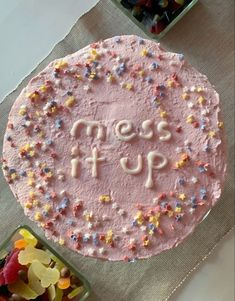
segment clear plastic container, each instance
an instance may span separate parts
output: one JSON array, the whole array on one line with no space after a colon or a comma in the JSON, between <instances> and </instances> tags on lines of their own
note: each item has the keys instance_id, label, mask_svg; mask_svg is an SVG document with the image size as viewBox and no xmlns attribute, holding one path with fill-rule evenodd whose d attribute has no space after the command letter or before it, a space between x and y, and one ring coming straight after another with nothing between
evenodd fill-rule
<instances>
[{"instance_id":1,"label":"clear plastic container","mask_svg":"<svg viewBox=\"0 0 235 301\"><path fill-rule=\"evenodd\" d=\"M120 4L120 0L112 0L113 3L130 19L144 32L151 38L156 40L159 41L178 21L182 19L182 17L199 1L197 0L193 0L186 6L185 7L171 22L165 29L158 34L154 34L147 30L146 26L137 20L132 14L130 10L125 8Z\"/></svg>"},{"instance_id":2,"label":"clear plastic container","mask_svg":"<svg viewBox=\"0 0 235 301\"><path fill-rule=\"evenodd\" d=\"M20 229L25 229L31 233L38 241L43 247L49 251L63 263L82 283L82 285L84 288L80 294L73 299L71 300L76 301L83 301L87 300L87 299L90 294L91 290L89 282L85 279L85 277L77 271L74 267L69 264L70 263L63 258L65 257L60 256L54 249L50 247L46 241L41 238L28 226L24 225L25 226L20 226L16 229L13 232L0 246L0 259L5 258L8 253L14 248L14 242L20 238L22 238L22 237L19 233Z\"/></svg>"}]
</instances>

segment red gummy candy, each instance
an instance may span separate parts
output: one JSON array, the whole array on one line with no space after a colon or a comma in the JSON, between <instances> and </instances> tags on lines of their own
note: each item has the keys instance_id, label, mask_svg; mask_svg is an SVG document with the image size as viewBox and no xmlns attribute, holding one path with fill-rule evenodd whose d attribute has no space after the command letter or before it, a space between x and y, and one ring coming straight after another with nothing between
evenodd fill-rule
<instances>
[{"instance_id":1,"label":"red gummy candy","mask_svg":"<svg viewBox=\"0 0 235 301\"><path fill-rule=\"evenodd\" d=\"M3 274L3 270L1 268L0 273L0 286L4 285L5 281Z\"/></svg>"},{"instance_id":2,"label":"red gummy candy","mask_svg":"<svg viewBox=\"0 0 235 301\"><path fill-rule=\"evenodd\" d=\"M159 34L164 30L166 26L163 21L159 20L155 26L154 27L154 33Z\"/></svg>"},{"instance_id":3,"label":"red gummy candy","mask_svg":"<svg viewBox=\"0 0 235 301\"><path fill-rule=\"evenodd\" d=\"M2 285L6 285L12 283L13 283L17 280L18 276L18 271L25 268L18 262L18 255L20 251L21 250L15 249L7 256L5 263L3 267L0 271L0 286Z\"/></svg>"}]
</instances>

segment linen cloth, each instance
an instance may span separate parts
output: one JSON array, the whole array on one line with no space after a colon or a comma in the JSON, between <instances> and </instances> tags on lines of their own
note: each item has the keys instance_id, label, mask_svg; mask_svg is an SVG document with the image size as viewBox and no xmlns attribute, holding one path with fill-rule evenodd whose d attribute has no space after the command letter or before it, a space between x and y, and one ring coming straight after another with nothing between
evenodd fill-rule
<instances>
[{"instance_id":1,"label":"linen cloth","mask_svg":"<svg viewBox=\"0 0 235 301\"><path fill-rule=\"evenodd\" d=\"M161 41L162 46L170 51L184 53L188 61L201 72L207 75L210 81L216 88L220 95L228 146L228 165L229 169L226 184L220 201L207 217L197 228L195 232L176 248L172 249L152 258L131 263L119 262L108 262L84 257L51 242L49 243L84 274L91 284L93 291L89 301L159 301L168 300L172 294L190 274L211 252L222 238L230 231L234 224L234 87L234 37L233 0L224 1L216 0L201 0ZM145 38L147 36L119 10L115 6L110 0L101 0L93 9L78 20L68 35L54 47L52 51L38 66L33 72L22 81L15 91L8 95L0 106L0 119L1 149L3 134L6 126L8 113L13 103L23 87L27 85L28 81L54 59L59 58L74 52L90 43L116 35L129 34L136 34ZM0 240L4 240L18 224L28 224L39 234L43 237L43 232L24 216L22 208L16 202L1 172L0 183Z\"/></svg>"}]
</instances>

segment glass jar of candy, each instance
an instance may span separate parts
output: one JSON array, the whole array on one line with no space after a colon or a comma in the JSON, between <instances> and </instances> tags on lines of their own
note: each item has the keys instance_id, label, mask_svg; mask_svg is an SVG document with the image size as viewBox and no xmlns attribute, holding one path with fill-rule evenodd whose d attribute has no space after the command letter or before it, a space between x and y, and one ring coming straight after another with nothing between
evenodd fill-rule
<instances>
[{"instance_id":1,"label":"glass jar of candy","mask_svg":"<svg viewBox=\"0 0 235 301\"><path fill-rule=\"evenodd\" d=\"M159 40L196 4L198 0L112 0L115 5L122 11L139 27L149 36L152 38Z\"/></svg>"},{"instance_id":2,"label":"glass jar of candy","mask_svg":"<svg viewBox=\"0 0 235 301\"><path fill-rule=\"evenodd\" d=\"M22 301L26 300L47 301L86 301L90 293L90 286L87 280L73 267L42 239L28 226L19 226L12 234L0 247L0 301Z\"/></svg>"}]
</instances>

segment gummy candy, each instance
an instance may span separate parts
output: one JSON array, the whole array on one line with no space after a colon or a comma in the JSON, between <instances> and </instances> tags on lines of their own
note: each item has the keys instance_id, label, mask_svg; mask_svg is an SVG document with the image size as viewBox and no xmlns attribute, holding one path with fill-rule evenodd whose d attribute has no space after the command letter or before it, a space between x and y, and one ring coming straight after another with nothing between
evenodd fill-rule
<instances>
[{"instance_id":1,"label":"gummy candy","mask_svg":"<svg viewBox=\"0 0 235 301\"><path fill-rule=\"evenodd\" d=\"M31 264L28 270L28 283L31 288L38 294L38 296L43 294L45 292L45 288L44 287L43 288L39 279L35 274L33 271L32 265Z\"/></svg>"},{"instance_id":2,"label":"gummy candy","mask_svg":"<svg viewBox=\"0 0 235 301\"><path fill-rule=\"evenodd\" d=\"M17 280L17 281L8 285L8 288L11 293L15 293L23 298L27 300L32 300L38 297L38 294L34 291L25 283L20 279Z\"/></svg>"},{"instance_id":3,"label":"gummy candy","mask_svg":"<svg viewBox=\"0 0 235 301\"><path fill-rule=\"evenodd\" d=\"M12 283L17 280L18 276L18 271L23 268L22 267L20 263L19 265L18 258L19 250L13 250L7 257L5 263L3 267L0 271L0 285L4 285Z\"/></svg>"},{"instance_id":4,"label":"gummy candy","mask_svg":"<svg viewBox=\"0 0 235 301\"><path fill-rule=\"evenodd\" d=\"M37 260L36 260L32 262L31 266L33 271L37 278L38 277L40 279L42 287L46 288L50 286L52 284L56 284L60 277L60 275L59 271L55 268L50 268L45 267L42 263Z\"/></svg>"},{"instance_id":5,"label":"gummy candy","mask_svg":"<svg viewBox=\"0 0 235 301\"><path fill-rule=\"evenodd\" d=\"M65 301L74 300L84 289L83 282L71 272L69 268L51 252L47 249L44 249L35 237L26 229L22 229L19 231L22 237L12 242L14 249L10 252L4 250L0 252L0 301L16 300L20 300L61 301Z\"/></svg>"},{"instance_id":6,"label":"gummy candy","mask_svg":"<svg viewBox=\"0 0 235 301\"><path fill-rule=\"evenodd\" d=\"M16 240L14 243L14 247L17 249L24 249L27 245L28 244L26 240L22 239L18 239L20 240Z\"/></svg>"},{"instance_id":7,"label":"gummy candy","mask_svg":"<svg viewBox=\"0 0 235 301\"><path fill-rule=\"evenodd\" d=\"M73 299L74 298L84 290L84 288L85 287L82 286L78 287L72 290L68 295L68 299Z\"/></svg>"},{"instance_id":8,"label":"gummy candy","mask_svg":"<svg viewBox=\"0 0 235 301\"><path fill-rule=\"evenodd\" d=\"M50 285L48 288L48 293L49 301L54 301L55 297L56 297L56 293L55 286L54 285Z\"/></svg>"},{"instance_id":9,"label":"gummy candy","mask_svg":"<svg viewBox=\"0 0 235 301\"><path fill-rule=\"evenodd\" d=\"M26 242L34 247L36 246L38 241L37 240L28 230L24 229L20 229L19 234L23 237Z\"/></svg>"},{"instance_id":10,"label":"gummy candy","mask_svg":"<svg viewBox=\"0 0 235 301\"><path fill-rule=\"evenodd\" d=\"M51 260L55 262L55 268L56 268L60 271L64 266L64 264L53 254L47 250L47 252L49 255L51 259Z\"/></svg>"},{"instance_id":11,"label":"gummy candy","mask_svg":"<svg viewBox=\"0 0 235 301\"><path fill-rule=\"evenodd\" d=\"M61 301L63 296L63 291L57 287L56 290L56 297L54 301Z\"/></svg>"},{"instance_id":12,"label":"gummy candy","mask_svg":"<svg viewBox=\"0 0 235 301\"><path fill-rule=\"evenodd\" d=\"M58 287L63 290L69 288L70 286L70 277L66 277L68 278L60 278L57 284Z\"/></svg>"},{"instance_id":13,"label":"gummy candy","mask_svg":"<svg viewBox=\"0 0 235 301\"><path fill-rule=\"evenodd\" d=\"M63 267L60 271L60 274L62 278L66 278L70 276L70 272L68 268L67 267Z\"/></svg>"},{"instance_id":14,"label":"gummy candy","mask_svg":"<svg viewBox=\"0 0 235 301\"><path fill-rule=\"evenodd\" d=\"M33 262L34 260L38 260L40 262L44 264L49 264L51 260L49 255L43 250L34 248L33 246L29 245L25 248L26 249L20 251L18 258L19 263L23 265L26 265Z\"/></svg>"}]
</instances>

